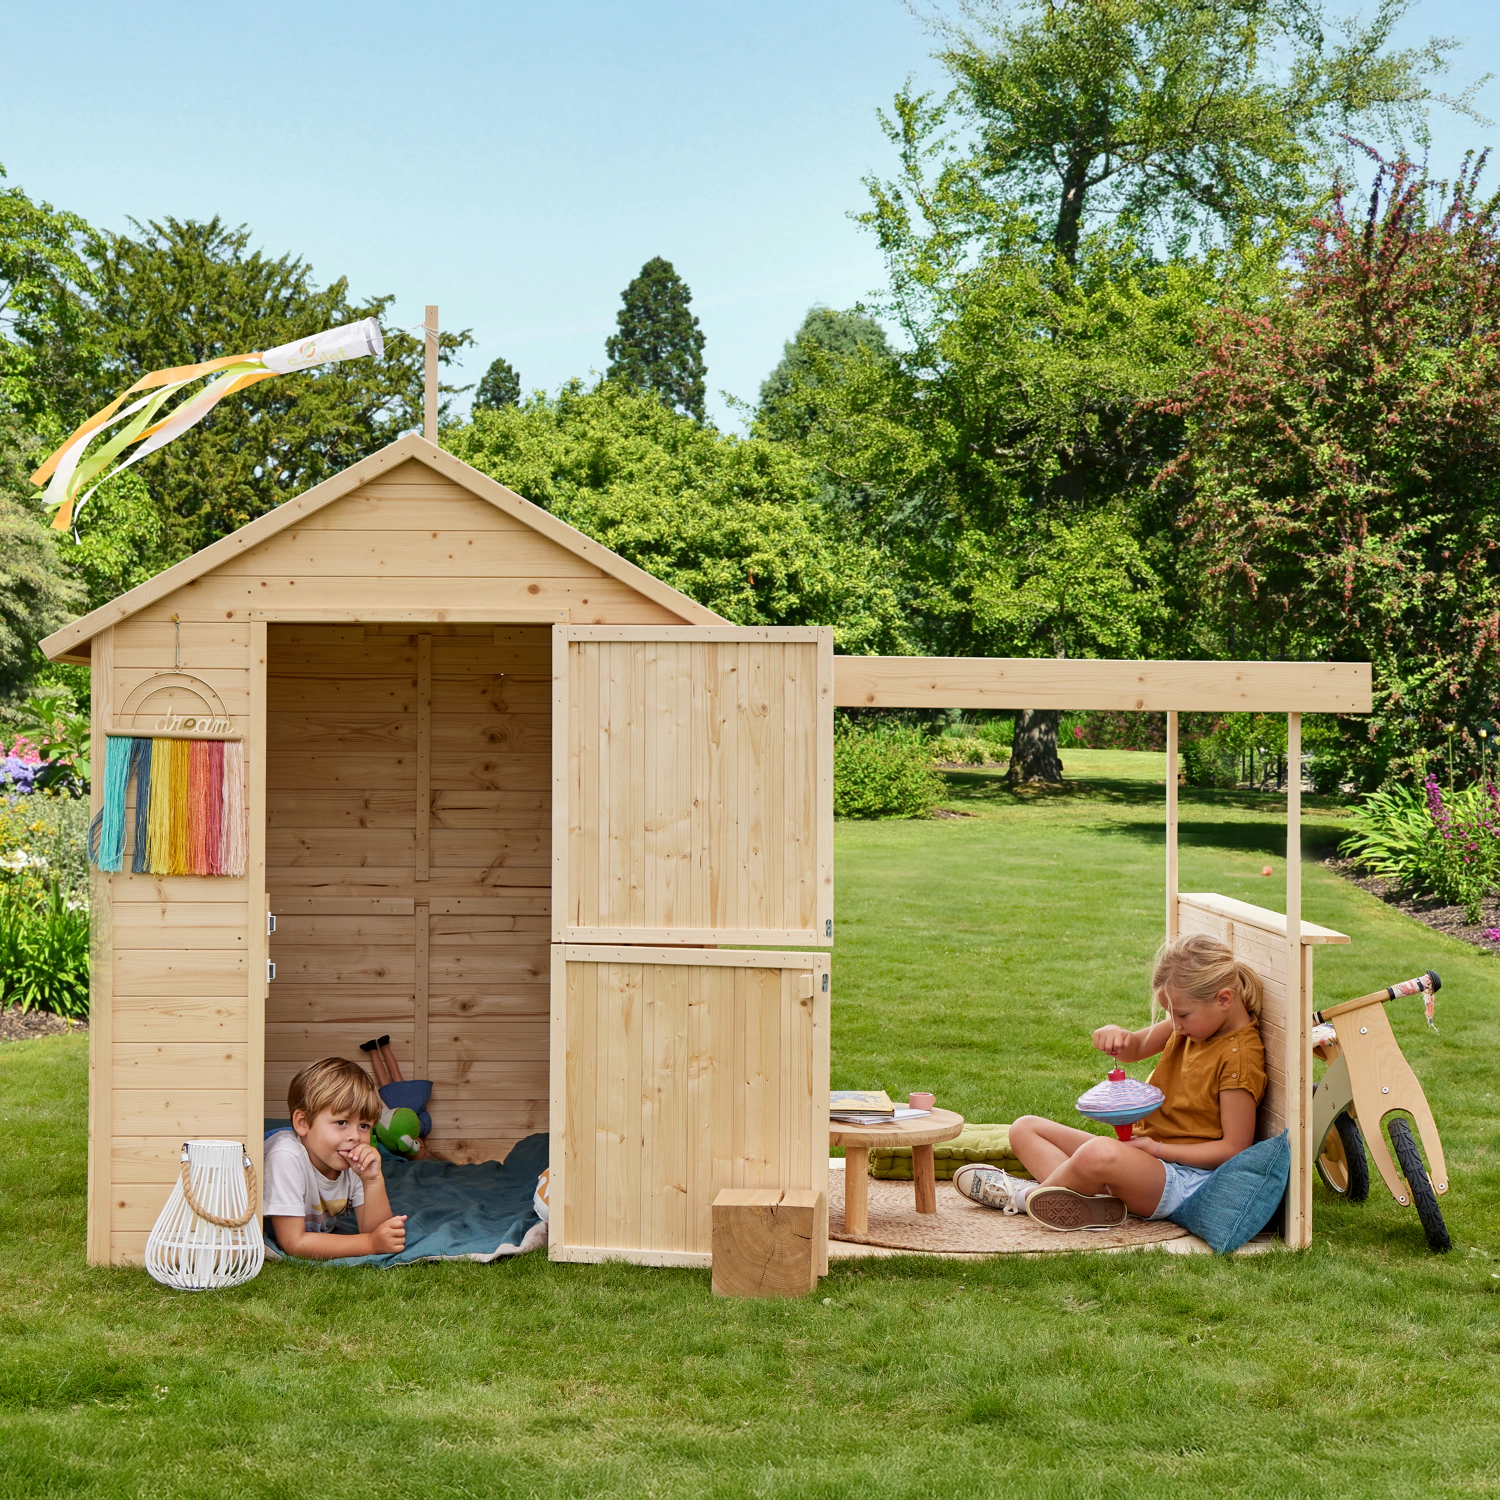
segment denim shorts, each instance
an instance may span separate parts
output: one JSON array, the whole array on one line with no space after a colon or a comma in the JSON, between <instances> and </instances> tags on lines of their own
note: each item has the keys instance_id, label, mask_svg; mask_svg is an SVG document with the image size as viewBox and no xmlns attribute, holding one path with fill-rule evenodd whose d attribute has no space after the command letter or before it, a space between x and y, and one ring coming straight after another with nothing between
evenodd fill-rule
<instances>
[{"instance_id":1,"label":"denim shorts","mask_svg":"<svg viewBox=\"0 0 1500 1500\"><path fill-rule=\"evenodd\" d=\"M1167 1174L1161 1198L1156 1208L1148 1217L1152 1220L1168 1219L1212 1174L1212 1170L1163 1160L1161 1164Z\"/></svg>"}]
</instances>

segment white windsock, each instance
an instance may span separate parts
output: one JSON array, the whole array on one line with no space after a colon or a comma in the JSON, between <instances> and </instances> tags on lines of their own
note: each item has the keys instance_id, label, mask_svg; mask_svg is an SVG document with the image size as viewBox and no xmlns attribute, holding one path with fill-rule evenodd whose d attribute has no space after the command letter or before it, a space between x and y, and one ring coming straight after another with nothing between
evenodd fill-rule
<instances>
[{"instance_id":1,"label":"white windsock","mask_svg":"<svg viewBox=\"0 0 1500 1500\"><path fill-rule=\"evenodd\" d=\"M324 331L302 340L291 342L263 352L260 359L266 369L278 374L290 373L323 364L372 355L383 356L383 339L377 321L372 317L355 323Z\"/></svg>"}]
</instances>

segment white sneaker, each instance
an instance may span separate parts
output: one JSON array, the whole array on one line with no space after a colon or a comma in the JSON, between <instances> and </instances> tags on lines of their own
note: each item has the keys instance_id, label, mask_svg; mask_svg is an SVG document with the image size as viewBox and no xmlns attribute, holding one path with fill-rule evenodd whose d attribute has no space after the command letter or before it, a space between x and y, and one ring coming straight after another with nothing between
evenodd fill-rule
<instances>
[{"instance_id":1,"label":"white sneaker","mask_svg":"<svg viewBox=\"0 0 1500 1500\"><path fill-rule=\"evenodd\" d=\"M966 1163L955 1171L952 1181L955 1188L961 1195L983 1206L1002 1210L1006 1214L1017 1215L1025 1213L1025 1197L1037 1185L1032 1181L1015 1177L996 1167L980 1163Z\"/></svg>"}]
</instances>

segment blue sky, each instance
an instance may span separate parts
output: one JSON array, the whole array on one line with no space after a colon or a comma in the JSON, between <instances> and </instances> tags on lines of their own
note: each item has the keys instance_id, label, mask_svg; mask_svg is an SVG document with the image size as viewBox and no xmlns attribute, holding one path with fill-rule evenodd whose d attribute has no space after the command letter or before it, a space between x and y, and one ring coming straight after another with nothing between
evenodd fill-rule
<instances>
[{"instance_id":1,"label":"blue sky","mask_svg":"<svg viewBox=\"0 0 1500 1500\"><path fill-rule=\"evenodd\" d=\"M706 335L712 415L734 426L719 390L750 400L810 304L849 305L880 285L880 257L848 214L862 206L861 177L892 165L875 115L907 77L940 86L928 35L899 0L525 0L465 0L87 4L0 0L8 76L0 96L0 159L12 183L107 228L170 214L247 223L266 251L300 253L322 281L347 274L356 294L395 293L395 322L417 322L427 300L439 303L444 327L471 327L477 341L463 378L474 380L502 353L532 388L601 369L621 289L647 258L661 253L688 279ZM1500 5L1421 0L1403 30L1410 41L1433 33L1467 38L1453 87L1500 63ZM1444 168L1465 148L1500 136L1440 111L1434 117L1433 163ZM1479 102L1500 121L1500 84L1489 84Z\"/></svg>"}]
</instances>

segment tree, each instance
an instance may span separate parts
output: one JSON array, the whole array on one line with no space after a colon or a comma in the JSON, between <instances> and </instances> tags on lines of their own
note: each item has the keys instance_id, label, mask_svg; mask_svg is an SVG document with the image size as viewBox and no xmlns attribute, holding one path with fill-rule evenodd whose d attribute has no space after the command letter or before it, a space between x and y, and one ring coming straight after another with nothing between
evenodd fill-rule
<instances>
[{"instance_id":1,"label":"tree","mask_svg":"<svg viewBox=\"0 0 1500 1500\"><path fill-rule=\"evenodd\" d=\"M520 377L513 367L503 358L497 358L491 363L479 384L472 404L473 410L493 410L508 406L517 406L520 400Z\"/></svg>"},{"instance_id":2,"label":"tree","mask_svg":"<svg viewBox=\"0 0 1500 1500\"><path fill-rule=\"evenodd\" d=\"M1310 197L1310 172L1322 178L1331 143L1349 129L1378 127L1388 136L1420 123L1424 106L1435 97L1427 81L1456 43L1434 40L1421 49L1390 49L1390 37L1413 0L1379 0L1372 20L1331 24L1319 0L968 0L961 20L936 23L947 44L940 56L958 81L961 111L978 131L977 170L998 197L1015 197L1033 212L1066 263L1074 264L1092 212L1175 238L1213 228L1240 237L1296 213Z\"/></svg>"},{"instance_id":3,"label":"tree","mask_svg":"<svg viewBox=\"0 0 1500 1500\"><path fill-rule=\"evenodd\" d=\"M0 411L12 411L18 420L15 430L60 438L67 430L58 414L80 403L80 387L96 358L86 299L94 288L94 274L81 250L91 230L80 217L31 200L19 187L0 188Z\"/></svg>"},{"instance_id":4,"label":"tree","mask_svg":"<svg viewBox=\"0 0 1500 1500\"><path fill-rule=\"evenodd\" d=\"M1368 660L1374 664L1376 714L1341 723L1348 773L1367 786L1413 771L1453 733L1466 737L1494 712L1500 672L1500 196L1477 200L1478 166L1461 173L1454 187L1430 182L1408 160L1380 166L1367 209L1353 213L1340 192L1299 263L1291 295L1260 310L1228 316L1205 343L1206 365L1170 407L1189 424L1189 441L1161 485L1183 491L1184 537L1221 636L1239 656Z\"/></svg>"},{"instance_id":5,"label":"tree","mask_svg":"<svg viewBox=\"0 0 1500 1500\"><path fill-rule=\"evenodd\" d=\"M38 507L8 487L0 490L0 700L18 697L41 663L36 643L72 618L82 602L83 590L66 578L55 542Z\"/></svg>"},{"instance_id":6,"label":"tree","mask_svg":"<svg viewBox=\"0 0 1500 1500\"><path fill-rule=\"evenodd\" d=\"M690 312L691 292L670 263L658 256L647 262L623 292L616 333L606 340L607 378L657 396L668 409L685 413L700 422L704 421L706 367L703 359L704 337L696 317Z\"/></svg>"},{"instance_id":7,"label":"tree","mask_svg":"<svg viewBox=\"0 0 1500 1500\"><path fill-rule=\"evenodd\" d=\"M842 362L863 354L878 360L890 360L892 353L885 331L875 318L858 309L839 311L819 305L810 308L793 339L785 343L781 360L761 385L757 429L773 439L806 436L806 420L800 393L826 379L840 379Z\"/></svg>"},{"instance_id":8,"label":"tree","mask_svg":"<svg viewBox=\"0 0 1500 1500\"><path fill-rule=\"evenodd\" d=\"M1124 649L1105 609L1073 613L1064 631L1030 617L1028 601L1067 589L1074 544L1104 526L1123 542L1088 589L1141 591L1136 650L1193 653L1207 644L1177 570L1174 495L1150 482L1182 445L1181 415L1162 402L1198 360L1197 329L1218 308L1275 294L1285 234L1308 209L1308 175L1336 126L1354 118L1411 119L1422 108L1425 72L1441 62L1442 47L1415 54L1390 52L1385 37L1404 0L1388 0L1372 26L1325 45L1317 11L1264 0L1023 0L965 7L958 25L940 25L955 89L945 101L903 92L885 126L901 162L894 181L872 181L867 223L886 257L890 290L880 309L903 330L905 347L891 364L844 362L842 383L799 384L810 412L801 446L854 501L866 534L892 552L923 644L944 652L1109 654ZM1058 776L1053 716L1033 715L1012 756L1012 774L1024 780ZM1013 609L993 605L1001 590L1018 591Z\"/></svg>"},{"instance_id":9,"label":"tree","mask_svg":"<svg viewBox=\"0 0 1500 1500\"><path fill-rule=\"evenodd\" d=\"M655 397L607 380L591 391L574 382L553 398L535 394L518 407L479 411L470 425L445 431L444 447L711 609L740 624L833 624L841 651L891 653L909 652L899 600L882 553L859 538L838 513L819 503L817 467L785 445L724 435L668 409Z\"/></svg>"},{"instance_id":10,"label":"tree","mask_svg":"<svg viewBox=\"0 0 1500 1500\"><path fill-rule=\"evenodd\" d=\"M251 247L248 228L230 229L218 218L205 222L168 220L133 226L134 235L97 233L89 244L97 287L90 312L102 359L87 404L101 406L148 370L270 347L318 330L382 314L393 298L352 299L343 277L320 289L306 263L289 255L274 259ZM167 554L175 559L237 528L301 490L328 478L421 422L422 354L419 342L405 333L391 333L382 360L359 359L259 384L221 404L202 424L143 463L141 471L160 507L167 536ZM472 341L466 332L442 335L443 359Z\"/></svg>"}]
</instances>

